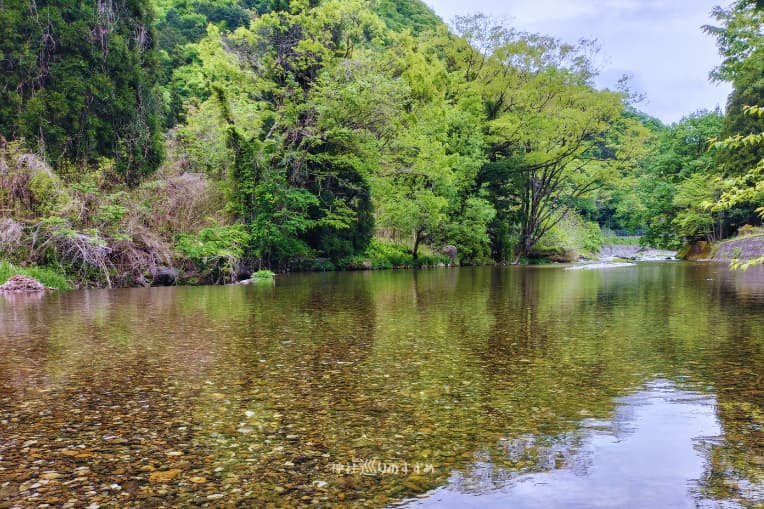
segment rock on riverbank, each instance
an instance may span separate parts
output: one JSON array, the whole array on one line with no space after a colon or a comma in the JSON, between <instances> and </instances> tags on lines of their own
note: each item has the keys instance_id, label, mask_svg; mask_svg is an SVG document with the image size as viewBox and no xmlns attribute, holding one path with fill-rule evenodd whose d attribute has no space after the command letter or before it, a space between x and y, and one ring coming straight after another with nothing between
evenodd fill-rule
<instances>
[{"instance_id":1,"label":"rock on riverbank","mask_svg":"<svg viewBox=\"0 0 764 509\"><path fill-rule=\"evenodd\" d=\"M0 286L0 293L24 293L43 292L51 289L46 287L41 283L35 279L27 276L17 275L11 277L8 281Z\"/></svg>"}]
</instances>

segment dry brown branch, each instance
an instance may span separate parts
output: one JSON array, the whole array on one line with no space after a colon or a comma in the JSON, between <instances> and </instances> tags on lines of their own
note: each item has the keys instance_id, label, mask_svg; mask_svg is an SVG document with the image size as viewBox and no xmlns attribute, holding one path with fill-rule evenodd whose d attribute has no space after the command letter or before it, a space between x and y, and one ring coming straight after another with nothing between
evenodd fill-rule
<instances>
[{"instance_id":1,"label":"dry brown branch","mask_svg":"<svg viewBox=\"0 0 764 509\"><path fill-rule=\"evenodd\" d=\"M0 218L0 253L4 252L8 253L21 246L21 244L23 233L23 226L19 223L10 218Z\"/></svg>"}]
</instances>

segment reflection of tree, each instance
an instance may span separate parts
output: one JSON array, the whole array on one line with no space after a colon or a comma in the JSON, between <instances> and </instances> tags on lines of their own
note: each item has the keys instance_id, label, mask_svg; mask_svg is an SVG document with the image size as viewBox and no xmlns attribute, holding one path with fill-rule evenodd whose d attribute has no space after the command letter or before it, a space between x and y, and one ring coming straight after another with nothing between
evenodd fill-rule
<instances>
[{"instance_id":1,"label":"reflection of tree","mask_svg":"<svg viewBox=\"0 0 764 509\"><path fill-rule=\"evenodd\" d=\"M674 333L683 337L693 347L682 349L678 371L683 372L700 384L713 387L718 402L717 413L723 432L722 438L701 441L697 448L706 458L706 473L699 482L697 497L721 501L734 501L745 507L761 507L764 502L764 354L762 350L764 327L761 308L764 301L764 272L758 270L744 274L728 271L725 266L697 265L685 271L696 277L683 281L683 291L687 297L694 296L693 300L687 299L681 322L672 323Z\"/></svg>"},{"instance_id":2,"label":"reflection of tree","mask_svg":"<svg viewBox=\"0 0 764 509\"><path fill-rule=\"evenodd\" d=\"M590 463L586 452L581 450L584 435L580 432L576 430L549 436L539 436L527 434L511 438L503 438L492 448L476 453L472 463L459 471L455 471L449 481L449 487L458 491L474 493L484 493L508 487L521 476L528 474L546 472L562 468L569 469L578 475L584 475Z\"/></svg>"},{"instance_id":3,"label":"reflection of tree","mask_svg":"<svg viewBox=\"0 0 764 509\"><path fill-rule=\"evenodd\" d=\"M466 488L498 486L510 482L520 473L586 467L580 453L582 419L614 419L617 397L631 392L658 375L684 385L718 392L719 416L728 439L707 448L709 468L701 490L709 496L757 500L748 487L761 482L762 434L761 422L764 324L755 288L741 293L738 277L713 266L656 264L605 272L526 268L309 275L284 278L275 286L135 290L62 294L27 307L4 308L0 332L9 337L0 344L0 394L3 419L21 418L4 436L31 435L52 448L52 436L83 444L119 474L99 473L98 482L119 484L136 477L135 495L152 491L146 468L164 469L181 464L182 480L198 474L236 501L262 507L316 496L335 506L353 507L363 499L376 506L441 485L452 475ZM330 464L376 457L385 461L433 463L436 475L367 477L331 475ZM0 441L1 466L15 471L30 466L26 460L12 463L20 454L20 442ZM176 503L199 501L183 483L174 485ZM51 450L42 454L54 469L63 460ZM164 453L175 450L184 455L170 460ZM315 480L329 482L322 490L312 486ZM71 471L75 463L60 464Z\"/></svg>"}]
</instances>

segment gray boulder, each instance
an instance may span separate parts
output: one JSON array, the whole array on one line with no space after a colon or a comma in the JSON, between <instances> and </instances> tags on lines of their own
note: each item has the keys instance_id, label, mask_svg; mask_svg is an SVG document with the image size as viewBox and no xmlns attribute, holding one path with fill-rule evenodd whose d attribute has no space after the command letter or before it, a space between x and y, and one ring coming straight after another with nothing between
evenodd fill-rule
<instances>
[{"instance_id":1,"label":"gray boulder","mask_svg":"<svg viewBox=\"0 0 764 509\"><path fill-rule=\"evenodd\" d=\"M447 245L442 248L441 251L442 254L448 256L451 264L455 263L457 257L458 251L457 247L452 245Z\"/></svg>"},{"instance_id":2,"label":"gray boulder","mask_svg":"<svg viewBox=\"0 0 764 509\"><path fill-rule=\"evenodd\" d=\"M177 280L178 274L177 270L173 268L164 266L159 266L155 272L152 284L154 286L171 286L175 284Z\"/></svg>"}]
</instances>

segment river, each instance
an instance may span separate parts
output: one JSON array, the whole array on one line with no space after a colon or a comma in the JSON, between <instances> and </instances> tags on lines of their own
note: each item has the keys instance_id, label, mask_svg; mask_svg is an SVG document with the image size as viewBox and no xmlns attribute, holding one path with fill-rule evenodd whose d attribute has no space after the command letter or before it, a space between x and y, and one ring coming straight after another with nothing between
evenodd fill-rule
<instances>
[{"instance_id":1,"label":"river","mask_svg":"<svg viewBox=\"0 0 764 509\"><path fill-rule=\"evenodd\" d=\"M570 271L558 266L309 274L278 277L274 285L73 291L42 296L0 296L0 507L409 507L414 508L763 507L764 494L764 269L733 273L722 265L651 261L612 269Z\"/></svg>"}]
</instances>

